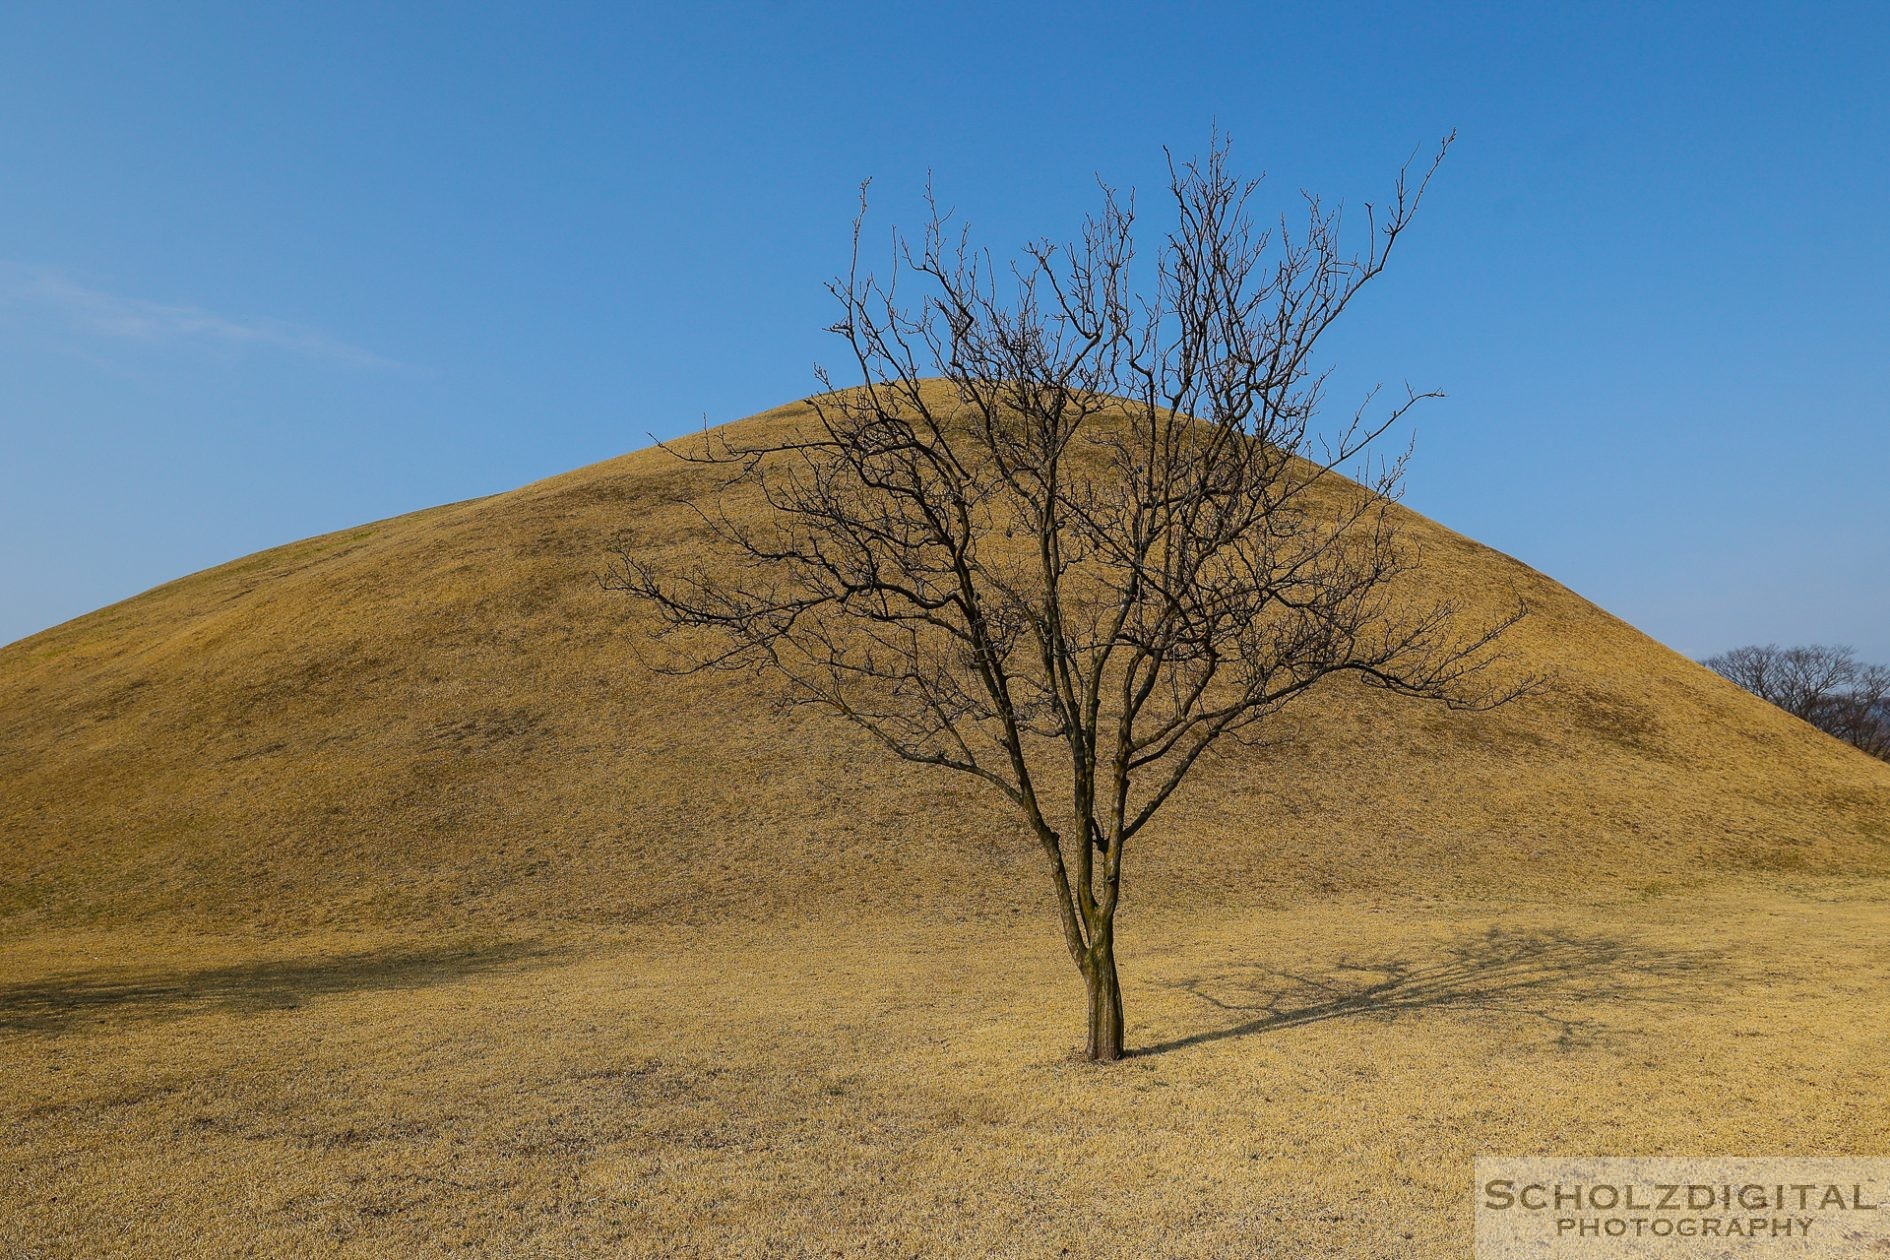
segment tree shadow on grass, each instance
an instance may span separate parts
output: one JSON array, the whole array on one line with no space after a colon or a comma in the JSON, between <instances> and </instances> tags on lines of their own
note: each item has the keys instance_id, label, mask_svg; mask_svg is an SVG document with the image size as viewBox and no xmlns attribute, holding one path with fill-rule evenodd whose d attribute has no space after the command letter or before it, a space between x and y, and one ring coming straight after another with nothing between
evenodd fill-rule
<instances>
[{"instance_id":1,"label":"tree shadow on grass","mask_svg":"<svg viewBox=\"0 0 1890 1260\"><path fill-rule=\"evenodd\" d=\"M1430 1011L1458 1011L1502 1015L1539 1021L1553 1030L1555 1044L1565 1049L1598 1044L1610 1030L1600 1011L1635 1004L1696 1005L1718 956L1708 952L1664 950L1604 936L1555 931L1518 932L1496 928L1444 944L1425 957L1342 961L1320 974L1294 973L1253 964L1172 983L1219 1011L1246 1017L1230 1026L1168 1040L1134 1052L1149 1055L1341 1018L1388 1019Z\"/></svg>"},{"instance_id":2,"label":"tree shadow on grass","mask_svg":"<svg viewBox=\"0 0 1890 1260\"><path fill-rule=\"evenodd\" d=\"M124 968L67 973L26 983L0 986L0 1033L58 1033L111 1020L165 1020L210 1011L246 1013L293 1009L314 998L371 990L414 989L448 983L505 967L545 961L551 952L528 942L380 950L162 972Z\"/></svg>"}]
</instances>

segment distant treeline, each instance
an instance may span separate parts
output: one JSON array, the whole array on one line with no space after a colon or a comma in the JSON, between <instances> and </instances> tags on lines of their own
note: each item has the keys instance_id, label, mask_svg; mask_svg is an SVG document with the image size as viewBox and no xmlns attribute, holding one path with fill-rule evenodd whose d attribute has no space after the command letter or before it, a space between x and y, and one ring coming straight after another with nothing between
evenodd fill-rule
<instances>
[{"instance_id":1,"label":"distant treeline","mask_svg":"<svg viewBox=\"0 0 1890 1260\"><path fill-rule=\"evenodd\" d=\"M1872 755L1890 760L1890 667L1859 662L1849 647L1817 645L1784 648L1774 645L1740 647L1702 662L1738 685Z\"/></svg>"}]
</instances>

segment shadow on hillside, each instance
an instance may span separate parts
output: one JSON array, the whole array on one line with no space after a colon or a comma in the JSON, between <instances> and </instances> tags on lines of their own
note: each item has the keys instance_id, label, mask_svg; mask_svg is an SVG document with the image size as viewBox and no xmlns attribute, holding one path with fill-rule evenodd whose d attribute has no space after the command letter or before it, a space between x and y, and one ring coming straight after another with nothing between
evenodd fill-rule
<instances>
[{"instance_id":1,"label":"shadow on hillside","mask_svg":"<svg viewBox=\"0 0 1890 1260\"><path fill-rule=\"evenodd\" d=\"M0 986L0 1032L66 1032L79 1025L94 1026L103 1019L162 1020L211 1011L249 1013L296 1008L310 999L369 990L414 989L448 983L503 967L529 964L546 959L549 952L526 943L370 951L170 972L104 969L64 974L22 984Z\"/></svg>"},{"instance_id":2,"label":"shadow on hillside","mask_svg":"<svg viewBox=\"0 0 1890 1260\"><path fill-rule=\"evenodd\" d=\"M1565 1048L1597 1044L1610 1032L1602 1011L1639 1004L1693 1005L1703 1000L1704 978L1716 962L1713 954L1655 949L1613 938L1554 931L1516 932L1495 929L1443 945L1427 957L1343 961L1321 974L1302 974L1253 965L1172 983L1219 1011L1246 1017L1234 1025L1169 1040L1134 1051L1143 1056L1340 1018L1389 1019L1427 1011L1461 1011L1511 1016L1540 1022L1553 1031L1555 1044Z\"/></svg>"}]
</instances>

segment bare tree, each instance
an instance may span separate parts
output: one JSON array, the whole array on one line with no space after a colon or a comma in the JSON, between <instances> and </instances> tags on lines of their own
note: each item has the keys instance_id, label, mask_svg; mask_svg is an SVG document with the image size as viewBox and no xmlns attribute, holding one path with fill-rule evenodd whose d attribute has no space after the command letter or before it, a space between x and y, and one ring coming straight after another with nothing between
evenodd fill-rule
<instances>
[{"instance_id":1,"label":"bare tree","mask_svg":"<svg viewBox=\"0 0 1890 1260\"><path fill-rule=\"evenodd\" d=\"M1310 430L1327 379L1310 358L1320 337L1388 261L1444 151L1413 181L1401 172L1388 207L1366 207L1364 253L1341 249L1340 214L1310 197L1300 227L1257 230L1247 208L1258 182L1235 178L1219 137L1204 160L1169 166L1176 225L1166 236L1147 287L1132 283L1134 205L1108 189L1074 244L1035 243L1001 272L935 202L921 239L894 238L893 269L883 282L860 269L864 187L849 273L831 284L859 385L838 389L823 370L808 431L780 441L713 436L681 457L725 470L730 493L696 511L719 544L714 564L664 570L630 539L619 549L605 583L655 607L680 669L758 668L777 677L791 701L823 707L865 730L892 756L977 778L1017 808L1046 861L1067 948L1088 989L1090 1059L1119 1059L1124 1027L1114 943L1125 854L1205 755L1224 742L1254 740L1266 719L1336 676L1462 708L1501 704L1527 684L1497 677L1495 645L1524 609L1467 628L1455 607L1394 601L1391 587L1413 564L1391 507L1405 458L1377 462L1357 485L1338 475L1424 396L1411 393L1320 440ZM917 307L902 304L901 281L923 288Z\"/></svg>"},{"instance_id":2,"label":"bare tree","mask_svg":"<svg viewBox=\"0 0 1890 1260\"><path fill-rule=\"evenodd\" d=\"M1890 668L1858 661L1849 646L1813 645L1784 648L1774 645L1751 645L1710 658L1702 662L1741 687L1874 756L1890 760Z\"/></svg>"}]
</instances>

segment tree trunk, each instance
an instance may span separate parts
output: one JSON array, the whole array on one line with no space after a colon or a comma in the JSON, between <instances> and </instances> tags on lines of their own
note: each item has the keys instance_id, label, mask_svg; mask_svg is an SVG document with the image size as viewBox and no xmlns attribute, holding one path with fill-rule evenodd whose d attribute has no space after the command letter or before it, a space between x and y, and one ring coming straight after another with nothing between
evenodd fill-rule
<instances>
[{"instance_id":1,"label":"tree trunk","mask_svg":"<svg viewBox=\"0 0 1890 1260\"><path fill-rule=\"evenodd\" d=\"M1089 1029L1086 1056L1090 1061L1113 1062L1122 1058L1124 1024L1119 983L1113 946L1113 928L1110 924L1097 933L1086 960L1085 977L1088 989Z\"/></svg>"}]
</instances>

